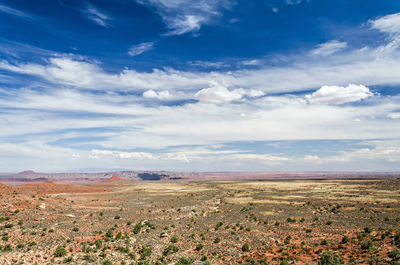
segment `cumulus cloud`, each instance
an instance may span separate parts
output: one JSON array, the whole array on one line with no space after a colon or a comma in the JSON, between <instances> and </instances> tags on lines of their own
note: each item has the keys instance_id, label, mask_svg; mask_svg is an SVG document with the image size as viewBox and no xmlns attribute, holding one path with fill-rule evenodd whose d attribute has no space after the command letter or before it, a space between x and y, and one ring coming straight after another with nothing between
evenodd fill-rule
<instances>
[{"instance_id":1,"label":"cumulus cloud","mask_svg":"<svg viewBox=\"0 0 400 265\"><path fill-rule=\"evenodd\" d=\"M336 86L323 86L315 92L310 95L306 95L306 99L311 103L328 104L343 104L351 102L355 102L373 96L368 87L361 85L350 84L346 87Z\"/></svg>"},{"instance_id":2,"label":"cumulus cloud","mask_svg":"<svg viewBox=\"0 0 400 265\"><path fill-rule=\"evenodd\" d=\"M170 150L173 146L214 145L242 141L294 141L300 139L317 140L321 138L335 140L346 139L398 139L400 124L392 119L399 119L400 99L398 95L374 97L368 87L374 85L400 85L400 53L396 50L390 50L387 56L377 56L377 48L353 50L350 48L321 60L317 57L310 60L308 53L274 66L266 66L260 63L258 68L227 71L180 71L170 68L162 68L144 72L126 69L116 73L107 72L99 62L67 55L47 58L41 62L23 63L1 60L0 67L2 74L19 81L26 81L27 86L16 89L0 88L0 124L1 152L23 158L26 166L33 168L45 160L51 161L50 169L63 169L68 165L103 167L177 168L185 158L199 169L218 162L215 168L226 169L226 164L249 170L282 163L295 166L309 163L350 165L360 157L375 159L385 163L392 163L389 157L397 155L399 144L359 148L358 153L345 152L329 158L316 154L305 155L300 158L273 154L254 154L245 150L241 152L218 153L211 149L195 152ZM161 101L148 104L151 99L167 99L168 95L174 98L195 99L199 101L188 100L183 104L171 105ZM8 160L3 163L3 170L20 168L22 164ZM40 88L30 89L30 78L22 78L14 73L33 76ZM309 90L321 88L305 97L287 92ZM71 148L54 147L64 140L71 144ZM343 104L360 101L368 98L372 104ZM97 151L87 150L88 138L93 146L98 146ZM387 169L398 168L392 164L385 164ZM170 159L179 154L181 158L176 160ZM10 142L19 144L4 144L4 140ZM146 152L130 152L142 149ZM175 1L166 1L171 5Z\"/></svg>"},{"instance_id":3,"label":"cumulus cloud","mask_svg":"<svg viewBox=\"0 0 400 265\"><path fill-rule=\"evenodd\" d=\"M159 92L152 90L148 90L143 93L143 97L148 98L153 98L161 100L168 99L171 97L171 96L168 91L159 91Z\"/></svg>"},{"instance_id":4,"label":"cumulus cloud","mask_svg":"<svg viewBox=\"0 0 400 265\"><path fill-rule=\"evenodd\" d=\"M257 90L253 90L251 89L246 91L245 89L241 88L230 90L228 89L228 85L224 82L219 83L217 82L210 82L210 87L202 89L195 94L194 98L200 101L215 103L228 102L241 99L245 96L254 97L259 97L264 95L264 92Z\"/></svg>"},{"instance_id":5,"label":"cumulus cloud","mask_svg":"<svg viewBox=\"0 0 400 265\"><path fill-rule=\"evenodd\" d=\"M334 40L318 45L318 47L311 51L310 54L314 56L328 56L333 54L347 47L347 43L346 42L342 42L335 40Z\"/></svg>"},{"instance_id":6,"label":"cumulus cloud","mask_svg":"<svg viewBox=\"0 0 400 265\"><path fill-rule=\"evenodd\" d=\"M147 51L152 49L154 45L154 42L145 42L137 45L133 45L129 48L128 53L131 56L136 56L141 54Z\"/></svg>"}]
</instances>

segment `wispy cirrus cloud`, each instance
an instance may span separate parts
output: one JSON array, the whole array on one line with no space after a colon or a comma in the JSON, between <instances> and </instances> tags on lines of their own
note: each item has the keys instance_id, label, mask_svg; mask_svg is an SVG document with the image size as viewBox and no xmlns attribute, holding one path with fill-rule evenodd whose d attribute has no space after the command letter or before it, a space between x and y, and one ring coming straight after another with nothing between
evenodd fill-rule
<instances>
[{"instance_id":1,"label":"wispy cirrus cloud","mask_svg":"<svg viewBox=\"0 0 400 265\"><path fill-rule=\"evenodd\" d=\"M195 1L175 0L171 1L167 0L137 0L138 3L156 8L157 12L162 18L168 29L167 35L181 35L186 33L199 31L202 25L212 23L214 18L222 15L221 10L230 8L235 2L228 0L203 0Z\"/></svg>"},{"instance_id":2,"label":"wispy cirrus cloud","mask_svg":"<svg viewBox=\"0 0 400 265\"><path fill-rule=\"evenodd\" d=\"M304 2L308 2L307 3L311 1L309 0L286 0L286 4L289 5L296 5L300 4Z\"/></svg>"},{"instance_id":3,"label":"wispy cirrus cloud","mask_svg":"<svg viewBox=\"0 0 400 265\"><path fill-rule=\"evenodd\" d=\"M141 54L149 50L153 49L154 45L154 42L144 42L137 45L133 45L129 48L128 53L131 56L136 56Z\"/></svg>"},{"instance_id":4,"label":"wispy cirrus cloud","mask_svg":"<svg viewBox=\"0 0 400 265\"><path fill-rule=\"evenodd\" d=\"M379 49L393 40L387 29L379 47L360 50L349 47L323 59L310 55L311 51L307 51L281 64L269 66L261 62L266 58L255 58L247 64L252 65L251 69L208 71L181 71L171 68L160 68L145 72L126 68L118 72L110 72L98 62L63 54L56 55L44 54L42 60L24 62L14 58L0 61L1 74L26 82L27 86L14 89L0 88L0 143L1 153L21 157L18 163L10 159L3 160L3 171L8 168L21 169L21 162L34 169L43 160L51 161L50 170L78 167L161 168L202 170L206 167L218 170L231 169L251 170L282 169L324 169L366 169L364 160L368 160L368 169L398 169L400 144L398 140L400 99L398 94L389 96L373 94L369 86L400 85L400 55L397 49L387 50L388 56L380 56ZM209 147L228 143L260 141L296 141L306 139L319 142L322 138L334 141L368 139L382 139L378 142L324 156L304 149L302 155L255 150L221 148L217 150ZM39 81L35 87L28 86L31 80ZM185 99L183 104L175 104L172 100ZM193 145L204 150L195 152Z\"/></svg>"},{"instance_id":5,"label":"wispy cirrus cloud","mask_svg":"<svg viewBox=\"0 0 400 265\"><path fill-rule=\"evenodd\" d=\"M87 3L86 5L81 11L87 19L98 25L102 26L107 28L111 26L110 22L112 21L112 17L101 10L97 7L90 3Z\"/></svg>"},{"instance_id":6,"label":"wispy cirrus cloud","mask_svg":"<svg viewBox=\"0 0 400 265\"><path fill-rule=\"evenodd\" d=\"M328 56L333 54L337 52L346 48L347 47L347 43L346 42L342 42L335 40L334 40L318 45L315 49L310 52L311 55L316 56Z\"/></svg>"},{"instance_id":7,"label":"wispy cirrus cloud","mask_svg":"<svg viewBox=\"0 0 400 265\"><path fill-rule=\"evenodd\" d=\"M0 4L0 13L3 13L15 16L26 19L28 18L29 19L33 17L28 13L11 7L4 5Z\"/></svg>"}]
</instances>

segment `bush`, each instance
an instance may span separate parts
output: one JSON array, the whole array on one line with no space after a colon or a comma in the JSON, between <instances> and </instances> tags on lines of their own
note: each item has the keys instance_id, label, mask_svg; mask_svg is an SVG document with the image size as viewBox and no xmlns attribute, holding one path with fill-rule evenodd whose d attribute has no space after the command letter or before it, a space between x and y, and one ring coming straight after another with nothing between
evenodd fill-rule
<instances>
[{"instance_id":1,"label":"bush","mask_svg":"<svg viewBox=\"0 0 400 265\"><path fill-rule=\"evenodd\" d=\"M148 247L144 246L143 246L141 250L140 249L141 258L149 257L150 256L152 252L152 249L149 245Z\"/></svg>"},{"instance_id":2,"label":"bush","mask_svg":"<svg viewBox=\"0 0 400 265\"><path fill-rule=\"evenodd\" d=\"M291 223L295 223L296 221L297 220L293 217L289 217L288 219L287 217L287 222Z\"/></svg>"},{"instance_id":3,"label":"bush","mask_svg":"<svg viewBox=\"0 0 400 265\"><path fill-rule=\"evenodd\" d=\"M321 242L321 245L328 245L328 240L327 239L323 239Z\"/></svg>"},{"instance_id":4,"label":"bush","mask_svg":"<svg viewBox=\"0 0 400 265\"><path fill-rule=\"evenodd\" d=\"M249 246L246 242L242 247L242 251L246 252L249 251Z\"/></svg>"},{"instance_id":5,"label":"bush","mask_svg":"<svg viewBox=\"0 0 400 265\"><path fill-rule=\"evenodd\" d=\"M68 257L63 260L63 263L69 263L73 261L73 257L71 256Z\"/></svg>"},{"instance_id":6,"label":"bush","mask_svg":"<svg viewBox=\"0 0 400 265\"><path fill-rule=\"evenodd\" d=\"M166 256L170 254L173 254L179 251L179 248L177 246L173 245L169 245L164 249L163 254L165 256Z\"/></svg>"},{"instance_id":7,"label":"bush","mask_svg":"<svg viewBox=\"0 0 400 265\"><path fill-rule=\"evenodd\" d=\"M373 242L370 240L365 240L361 242L361 249L364 250L368 250L373 247Z\"/></svg>"},{"instance_id":8,"label":"bush","mask_svg":"<svg viewBox=\"0 0 400 265\"><path fill-rule=\"evenodd\" d=\"M372 230L370 227L365 227L364 230L364 232L369 234L370 232L371 234Z\"/></svg>"},{"instance_id":9,"label":"bush","mask_svg":"<svg viewBox=\"0 0 400 265\"><path fill-rule=\"evenodd\" d=\"M137 234L141 231L142 227L142 226L141 222L137 222L139 223L136 223L135 228L134 226L133 233L136 234Z\"/></svg>"},{"instance_id":10,"label":"bush","mask_svg":"<svg viewBox=\"0 0 400 265\"><path fill-rule=\"evenodd\" d=\"M184 257L182 257L177 261L176 265L189 265L193 263L193 259Z\"/></svg>"},{"instance_id":11,"label":"bush","mask_svg":"<svg viewBox=\"0 0 400 265\"><path fill-rule=\"evenodd\" d=\"M203 249L204 245L200 243L196 246L196 250L198 251L202 249Z\"/></svg>"},{"instance_id":12,"label":"bush","mask_svg":"<svg viewBox=\"0 0 400 265\"><path fill-rule=\"evenodd\" d=\"M9 244L7 244L7 245L3 247L3 251L5 252L12 251L13 250L11 245Z\"/></svg>"},{"instance_id":13,"label":"bush","mask_svg":"<svg viewBox=\"0 0 400 265\"><path fill-rule=\"evenodd\" d=\"M345 244L349 242L349 238L347 236L343 236L342 240L341 241L342 244Z\"/></svg>"},{"instance_id":14,"label":"bush","mask_svg":"<svg viewBox=\"0 0 400 265\"><path fill-rule=\"evenodd\" d=\"M394 249L394 250L388 252L388 256L391 260L392 258L392 261L396 262L400 261L400 251L398 249Z\"/></svg>"},{"instance_id":15,"label":"bush","mask_svg":"<svg viewBox=\"0 0 400 265\"><path fill-rule=\"evenodd\" d=\"M102 245L102 240L101 239L97 239L95 242L95 245L97 249L100 249Z\"/></svg>"},{"instance_id":16,"label":"bush","mask_svg":"<svg viewBox=\"0 0 400 265\"><path fill-rule=\"evenodd\" d=\"M102 264L103 265L113 265L113 263L108 259L107 259L103 261Z\"/></svg>"},{"instance_id":17,"label":"bush","mask_svg":"<svg viewBox=\"0 0 400 265\"><path fill-rule=\"evenodd\" d=\"M326 251L320 256L319 260L318 265L339 265L344 264L343 260L339 259L339 257L335 254L331 253L330 251Z\"/></svg>"},{"instance_id":18,"label":"bush","mask_svg":"<svg viewBox=\"0 0 400 265\"><path fill-rule=\"evenodd\" d=\"M61 246L60 246L58 247L57 247L54 253L54 256L57 257L64 257L67 253L65 248Z\"/></svg>"},{"instance_id":19,"label":"bush","mask_svg":"<svg viewBox=\"0 0 400 265\"><path fill-rule=\"evenodd\" d=\"M289 262L285 259L283 259L280 264L281 265L289 265Z\"/></svg>"},{"instance_id":20,"label":"bush","mask_svg":"<svg viewBox=\"0 0 400 265\"><path fill-rule=\"evenodd\" d=\"M178 241L178 237L175 235L171 237L170 242L172 243L176 243Z\"/></svg>"},{"instance_id":21,"label":"bush","mask_svg":"<svg viewBox=\"0 0 400 265\"><path fill-rule=\"evenodd\" d=\"M215 237L214 243L220 243L221 240L218 236L216 239Z\"/></svg>"}]
</instances>

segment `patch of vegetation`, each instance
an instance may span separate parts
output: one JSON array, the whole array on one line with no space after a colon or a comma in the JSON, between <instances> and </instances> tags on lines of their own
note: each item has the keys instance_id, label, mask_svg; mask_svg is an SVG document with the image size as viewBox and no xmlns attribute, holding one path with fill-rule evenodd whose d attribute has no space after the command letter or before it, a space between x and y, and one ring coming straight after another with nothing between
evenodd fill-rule
<instances>
[{"instance_id":1,"label":"patch of vegetation","mask_svg":"<svg viewBox=\"0 0 400 265\"><path fill-rule=\"evenodd\" d=\"M54 254L55 257L63 257L67 254L66 249L62 246L58 246L55 251Z\"/></svg>"}]
</instances>

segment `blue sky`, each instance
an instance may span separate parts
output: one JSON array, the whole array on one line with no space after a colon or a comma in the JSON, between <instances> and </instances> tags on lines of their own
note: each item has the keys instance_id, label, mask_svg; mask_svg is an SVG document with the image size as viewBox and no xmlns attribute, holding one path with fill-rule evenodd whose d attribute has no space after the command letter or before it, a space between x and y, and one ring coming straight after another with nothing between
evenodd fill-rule
<instances>
[{"instance_id":1,"label":"blue sky","mask_svg":"<svg viewBox=\"0 0 400 265\"><path fill-rule=\"evenodd\" d=\"M335 0L257 0L251 1L217 0L150 0L70 1L64 0L12 1L0 0L0 147L0 172L14 172L29 169L39 171L82 171L124 169L141 170L214 171L291 171L314 170L362 171L400 171L400 2L391 0Z\"/></svg>"}]
</instances>

